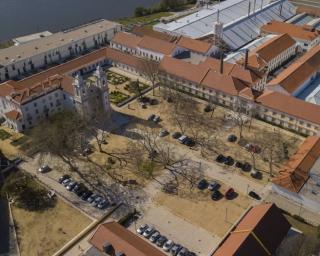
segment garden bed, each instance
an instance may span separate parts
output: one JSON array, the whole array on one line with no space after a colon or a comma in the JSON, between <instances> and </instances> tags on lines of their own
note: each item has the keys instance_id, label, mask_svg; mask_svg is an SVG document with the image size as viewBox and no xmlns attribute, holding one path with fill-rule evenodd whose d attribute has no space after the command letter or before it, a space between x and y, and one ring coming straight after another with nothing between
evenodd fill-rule
<instances>
[{"instance_id":1,"label":"garden bed","mask_svg":"<svg viewBox=\"0 0 320 256\"><path fill-rule=\"evenodd\" d=\"M122 76L113 72L109 72L111 71L107 72L107 79L109 83L115 85L119 85L124 83L130 80L129 79L129 78Z\"/></svg>"},{"instance_id":2,"label":"garden bed","mask_svg":"<svg viewBox=\"0 0 320 256\"><path fill-rule=\"evenodd\" d=\"M119 91L112 91L110 94L110 102L114 104L118 104L124 101L129 98L129 96Z\"/></svg>"}]
</instances>

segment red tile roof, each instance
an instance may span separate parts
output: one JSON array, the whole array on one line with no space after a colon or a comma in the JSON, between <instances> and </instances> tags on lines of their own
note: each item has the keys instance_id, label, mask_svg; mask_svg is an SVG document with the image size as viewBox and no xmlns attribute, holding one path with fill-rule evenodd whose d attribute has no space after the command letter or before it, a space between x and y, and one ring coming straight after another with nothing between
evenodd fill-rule
<instances>
[{"instance_id":1,"label":"red tile roof","mask_svg":"<svg viewBox=\"0 0 320 256\"><path fill-rule=\"evenodd\" d=\"M142 40L141 40L138 45L141 49L142 48L158 53L161 53L165 55L171 55L173 51L176 47L177 46L173 43L168 42L160 39L148 36L144 36Z\"/></svg>"},{"instance_id":2,"label":"red tile roof","mask_svg":"<svg viewBox=\"0 0 320 256\"><path fill-rule=\"evenodd\" d=\"M192 51L200 53L205 54L211 49L212 45L210 43L202 41L181 36L177 41L176 44L181 47L188 49Z\"/></svg>"},{"instance_id":3,"label":"red tile roof","mask_svg":"<svg viewBox=\"0 0 320 256\"><path fill-rule=\"evenodd\" d=\"M262 204L251 208L232 231L227 236L222 242L216 251L214 252L212 256L246 256L251 255L268 256L273 255L287 234L291 226L276 205L271 203L267 204Z\"/></svg>"},{"instance_id":4,"label":"red tile roof","mask_svg":"<svg viewBox=\"0 0 320 256\"><path fill-rule=\"evenodd\" d=\"M279 34L283 34L287 33L288 34L293 38L301 39L302 40L311 41L315 39L320 36L320 31L312 28L312 27L301 26L279 21L273 21L266 24L261 27L261 31L269 33Z\"/></svg>"},{"instance_id":5,"label":"red tile roof","mask_svg":"<svg viewBox=\"0 0 320 256\"><path fill-rule=\"evenodd\" d=\"M142 37L138 36L135 35L130 33L124 32L118 32L111 41L113 43L115 43L127 46L129 48L137 48L137 47L139 43L142 39Z\"/></svg>"},{"instance_id":6,"label":"red tile roof","mask_svg":"<svg viewBox=\"0 0 320 256\"><path fill-rule=\"evenodd\" d=\"M99 227L89 241L92 245L98 249L98 250L103 251L103 247L107 242L112 245L115 252L123 252L127 256L164 256L166 255L155 247L150 244L145 240L139 237L119 224L115 222L110 222L100 225Z\"/></svg>"},{"instance_id":7,"label":"red tile roof","mask_svg":"<svg viewBox=\"0 0 320 256\"><path fill-rule=\"evenodd\" d=\"M320 138L316 136L309 136L303 143L299 148L297 152L292 156L284 166L277 176L273 179L273 183L286 189L290 191L298 193L302 188L305 183L309 177L309 173L311 169L314 165L320 155Z\"/></svg>"},{"instance_id":8,"label":"red tile roof","mask_svg":"<svg viewBox=\"0 0 320 256\"><path fill-rule=\"evenodd\" d=\"M282 93L276 92L269 90L265 90L261 96L257 98L256 102L272 110L278 111L292 116L302 120L305 120L312 123L320 125L320 106L310 103L304 101L294 97Z\"/></svg>"},{"instance_id":9,"label":"red tile roof","mask_svg":"<svg viewBox=\"0 0 320 256\"><path fill-rule=\"evenodd\" d=\"M320 69L320 45L314 47L286 69L282 72L275 78L268 83L271 87L279 85L286 91L290 94L294 92L306 81L315 73Z\"/></svg>"},{"instance_id":10,"label":"red tile roof","mask_svg":"<svg viewBox=\"0 0 320 256\"><path fill-rule=\"evenodd\" d=\"M19 120L21 117L21 113L15 110L11 110L13 111L10 111L6 113L5 112L5 116L9 119L12 120L16 121L14 120Z\"/></svg>"}]
</instances>

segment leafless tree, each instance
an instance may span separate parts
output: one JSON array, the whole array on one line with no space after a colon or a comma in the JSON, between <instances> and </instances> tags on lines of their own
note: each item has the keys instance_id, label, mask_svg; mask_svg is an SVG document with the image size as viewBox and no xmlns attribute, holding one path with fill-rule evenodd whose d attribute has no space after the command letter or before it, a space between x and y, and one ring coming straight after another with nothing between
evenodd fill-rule
<instances>
[{"instance_id":1,"label":"leafless tree","mask_svg":"<svg viewBox=\"0 0 320 256\"><path fill-rule=\"evenodd\" d=\"M158 81L159 67L159 63L155 61L146 59L141 59L139 63L139 69L141 72L151 83L152 84L153 96L155 95L155 91L154 90L156 85Z\"/></svg>"},{"instance_id":2,"label":"leafless tree","mask_svg":"<svg viewBox=\"0 0 320 256\"><path fill-rule=\"evenodd\" d=\"M262 143L263 149L262 156L268 161L269 165L269 171L270 177L273 177L273 168L275 164L275 163L279 162L285 158L285 152L284 145L285 143L282 135L279 129L277 128L272 129L274 130L268 131L264 131L263 134L263 139Z\"/></svg>"},{"instance_id":3,"label":"leafless tree","mask_svg":"<svg viewBox=\"0 0 320 256\"><path fill-rule=\"evenodd\" d=\"M148 128L146 129L141 129L137 130L141 137L138 141L131 144L128 156L133 162L137 171L146 178L155 180L162 185L166 185L162 181L157 178L157 169L166 169L171 177L170 182L174 182L177 187L179 186L180 179L188 183L192 188L194 185L196 180L198 180L201 171L190 168L190 161L187 157L176 154L174 148L166 143L164 143L158 138L156 129Z\"/></svg>"},{"instance_id":4,"label":"leafless tree","mask_svg":"<svg viewBox=\"0 0 320 256\"><path fill-rule=\"evenodd\" d=\"M241 101L238 96L236 98L233 105L232 112L232 118L236 126L238 127L239 131L239 138L242 139L243 137L243 129L246 124L248 120L248 117L244 111Z\"/></svg>"}]
</instances>

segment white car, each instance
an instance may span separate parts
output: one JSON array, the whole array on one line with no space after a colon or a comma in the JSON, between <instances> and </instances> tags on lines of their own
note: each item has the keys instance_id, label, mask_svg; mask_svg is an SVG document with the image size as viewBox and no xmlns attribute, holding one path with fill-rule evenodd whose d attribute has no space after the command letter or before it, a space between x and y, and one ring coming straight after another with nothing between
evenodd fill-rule
<instances>
[{"instance_id":1,"label":"white car","mask_svg":"<svg viewBox=\"0 0 320 256\"><path fill-rule=\"evenodd\" d=\"M170 251L171 248L173 247L174 243L172 240L168 240L163 246L163 248L162 246L163 250L167 252Z\"/></svg>"},{"instance_id":2,"label":"white car","mask_svg":"<svg viewBox=\"0 0 320 256\"><path fill-rule=\"evenodd\" d=\"M143 234L145 230L149 227L147 224L143 224L137 229L137 233L141 235L142 234Z\"/></svg>"},{"instance_id":3,"label":"white car","mask_svg":"<svg viewBox=\"0 0 320 256\"><path fill-rule=\"evenodd\" d=\"M44 173L50 171L50 167L47 165L43 165L37 170L41 173Z\"/></svg>"},{"instance_id":4,"label":"white car","mask_svg":"<svg viewBox=\"0 0 320 256\"><path fill-rule=\"evenodd\" d=\"M151 226L149 227L144 231L143 235L145 238L149 238L155 231L154 227Z\"/></svg>"}]
</instances>

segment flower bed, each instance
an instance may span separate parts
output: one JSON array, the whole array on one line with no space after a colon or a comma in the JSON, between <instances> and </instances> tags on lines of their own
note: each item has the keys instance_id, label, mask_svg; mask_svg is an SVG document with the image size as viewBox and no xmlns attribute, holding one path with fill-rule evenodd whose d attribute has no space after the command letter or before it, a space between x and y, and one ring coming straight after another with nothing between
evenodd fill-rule
<instances>
[{"instance_id":1,"label":"flower bed","mask_svg":"<svg viewBox=\"0 0 320 256\"><path fill-rule=\"evenodd\" d=\"M129 78L122 76L112 72L108 72L107 75L108 82L114 85L117 85L122 84L128 81L129 79Z\"/></svg>"}]
</instances>

